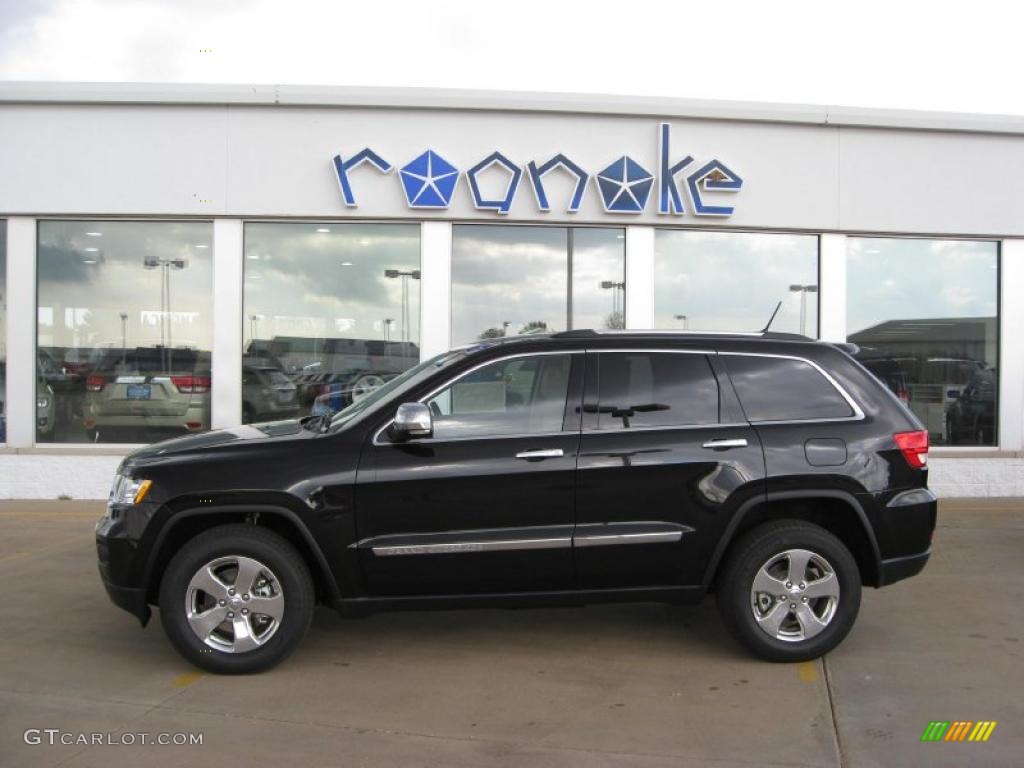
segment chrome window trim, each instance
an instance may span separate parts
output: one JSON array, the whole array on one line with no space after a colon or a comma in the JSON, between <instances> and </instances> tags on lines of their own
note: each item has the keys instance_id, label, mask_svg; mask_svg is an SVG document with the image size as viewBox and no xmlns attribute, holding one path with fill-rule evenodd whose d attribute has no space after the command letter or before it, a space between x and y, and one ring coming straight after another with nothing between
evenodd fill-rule
<instances>
[{"instance_id":1,"label":"chrome window trim","mask_svg":"<svg viewBox=\"0 0 1024 768\"><path fill-rule=\"evenodd\" d=\"M482 368L492 364L520 358L555 355L566 355L583 354L587 351L583 349L572 349L570 350L553 350L530 352L524 352L501 356L484 361L449 379L417 401L425 404L436 395L456 382ZM437 439L433 437L415 441L418 444L430 444L469 440L509 438L518 437L538 437L558 435L575 435L579 433L576 429L568 432L560 431L545 433L534 433L470 436L458 438ZM378 446L395 445L395 443L379 441L380 436L394 421L393 417L374 433L372 444Z\"/></svg>"},{"instance_id":2,"label":"chrome window trim","mask_svg":"<svg viewBox=\"0 0 1024 768\"><path fill-rule=\"evenodd\" d=\"M626 433L652 431L671 431L705 429L721 429L750 428L751 424L746 422L733 422L729 423L715 422L716 423L698 424L666 425L657 425L633 427L617 427L610 429L584 428L582 433L588 435Z\"/></svg>"},{"instance_id":3,"label":"chrome window trim","mask_svg":"<svg viewBox=\"0 0 1024 768\"><path fill-rule=\"evenodd\" d=\"M718 354L725 356L739 356L784 359L794 360L808 364L826 379L850 407L853 412L852 416L799 419L773 420L749 420L751 425L772 425L824 423L858 421L866 419L865 413L859 405L839 382L819 364L812 360L801 356L772 353L722 351Z\"/></svg>"}]
</instances>

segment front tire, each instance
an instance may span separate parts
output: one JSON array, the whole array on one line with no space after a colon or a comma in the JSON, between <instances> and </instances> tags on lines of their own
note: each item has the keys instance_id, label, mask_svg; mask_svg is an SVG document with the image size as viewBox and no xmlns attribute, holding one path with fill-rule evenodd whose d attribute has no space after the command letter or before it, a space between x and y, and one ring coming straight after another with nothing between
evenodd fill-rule
<instances>
[{"instance_id":1,"label":"front tire","mask_svg":"<svg viewBox=\"0 0 1024 768\"><path fill-rule=\"evenodd\" d=\"M748 532L732 547L718 578L716 599L723 622L732 634L755 655L771 661L796 662L817 658L836 647L852 628L859 609L861 590L860 574L854 557L838 538L819 526L795 519L764 524Z\"/></svg>"},{"instance_id":2,"label":"front tire","mask_svg":"<svg viewBox=\"0 0 1024 768\"><path fill-rule=\"evenodd\" d=\"M170 562L164 574L160 590L160 614L166 634L179 653L196 666L214 673L241 674L263 671L285 659L305 636L312 619L315 595L309 568L294 547L279 535L252 525L233 524L212 528L186 543Z\"/></svg>"}]
</instances>

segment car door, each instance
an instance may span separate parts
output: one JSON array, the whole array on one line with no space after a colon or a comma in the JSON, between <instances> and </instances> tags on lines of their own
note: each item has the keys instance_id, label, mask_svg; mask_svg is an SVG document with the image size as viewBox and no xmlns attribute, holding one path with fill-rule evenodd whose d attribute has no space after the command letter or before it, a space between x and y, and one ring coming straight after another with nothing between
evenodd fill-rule
<instances>
[{"instance_id":1,"label":"car door","mask_svg":"<svg viewBox=\"0 0 1024 768\"><path fill-rule=\"evenodd\" d=\"M742 417L732 389L719 367L714 350L655 349L588 352L584 415L577 480L577 523L574 534L574 555L581 589L697 585L731 514L742 502L764 491L764 460L757 434Z\"/></svg>"},{"instance_id":2,"label":"car door","mask_svg":"<svg viewBox=\"0 0 1024 768\"><path fill-rule=\"evenodd\" d=\"M573 583L571 540L574 518L574 478L578 448L584 353L564 352L510 355L477 366L423 398L434 415L432 437L393 443L383 429L364 448L356 491L360 563L369 595L377 596L474 594L569 589Z\"/></svg>"}]
</instances>

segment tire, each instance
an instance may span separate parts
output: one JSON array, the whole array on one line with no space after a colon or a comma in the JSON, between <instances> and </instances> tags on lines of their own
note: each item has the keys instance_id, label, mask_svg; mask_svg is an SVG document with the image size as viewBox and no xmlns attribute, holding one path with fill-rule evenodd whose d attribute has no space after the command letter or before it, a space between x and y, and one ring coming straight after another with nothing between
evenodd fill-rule
<instances>
[{"instance_id":1,"label":"tire","mask_svg":"<svg viewBox=\"0 0 1024 768\"><path fill-rule=\"evenodd\" d=\"M856 562L846 546L835 536L819 526L796 520L785 520L761 525L750 531L732 546L718 577L716 600L724 624L737 640L757 656L770 661L799 662L817 658L836 647L852 628L859 609L861 593L861 578Z\"/></svg>"},{"instance_id":2,"label":"tire","mask_svg":"<svg viewBox=\"0 0 1024 768\"><path fill-rule=\"evenodd\" d=\"M162 625L171 643L186 660L207 671L225 674L246 674L268 669L288 656L305 636L312 619L315 597L313 582L307 564L291 544L273 532L247 524L231 524L210 529L187 542L173 557L163 575L159 594Z\"/></svg>"}]
</instances>

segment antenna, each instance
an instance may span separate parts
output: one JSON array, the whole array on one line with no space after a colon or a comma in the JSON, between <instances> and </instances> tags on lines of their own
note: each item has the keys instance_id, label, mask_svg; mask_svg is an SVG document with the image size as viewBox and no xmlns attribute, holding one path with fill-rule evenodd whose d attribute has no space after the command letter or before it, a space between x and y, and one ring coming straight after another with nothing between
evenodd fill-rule
<instances>
[{"instance_id":1,"label":"antenna","mask_svg":"<svg viewBox=\"0 0 1024 768\"><path fill-rule=\"evenodd\" d=\"M782 305L782 301L779 301L776 307L768 321L766 325L762 330L761 333L767 333L771 325L780 309Z\"/></svg>"}]
</instances>

